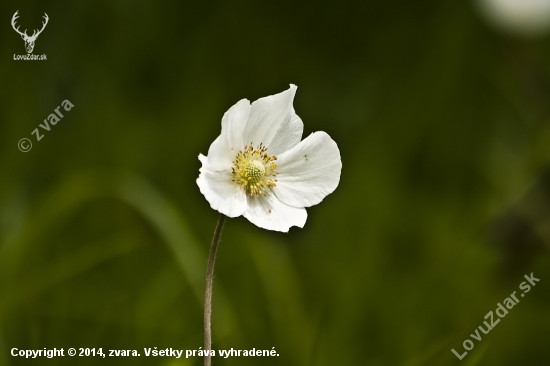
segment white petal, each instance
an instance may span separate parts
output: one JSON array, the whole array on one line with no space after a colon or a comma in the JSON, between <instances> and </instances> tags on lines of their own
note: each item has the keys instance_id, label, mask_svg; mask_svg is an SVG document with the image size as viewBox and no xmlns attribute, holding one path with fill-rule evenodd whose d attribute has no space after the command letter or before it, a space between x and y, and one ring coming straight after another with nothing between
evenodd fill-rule
<instances>
[{"instance_id":1,"label":"white petal","mask_svg":"<svg viewBox=\"0 0 550 366\"><path fill-rule=\"evenodd\" d=\"M292 104L297 87L291 84L289 89L281 93L259 99L252 103L249 119L244 132L244 144L248 144L253 143L255 147L261 143L265 146L269 147L273 139L280 127L290 119L293 111Z\"/></svg>"},{"instance_id":2,"label":"white petal","mask_svg":"<svg viewBox=\"0 0 550 366\"><path fill-rule=\"evenodd\" d=\"M235 157L231 155L230 150L227 145L225 137L222 132L210 146L208 152L207 160L209 169L215 171L231 170L232 162Z\"/></svg>"},{"instance_id":3,"label":"white petal","mask_svg":"<svg viewBox=\"0 0 550 366\"><path fill-rule=\"evenodd\" d=\"M250 104L248 100L242 99L230 108L224 115L222 119L222 130L220 135L211 145L208 152L208 158L209 168L216 171L229 170L238 152L244 147L243 138L244 131L250 112Z\"/></svg>"},{"instance_id":4,"label":"white petal","mask_svg":"<svg viewBox=\"0 0 550 366\"><path fill-rule=\"evenodd\" d=\"M324 132L316 132L306 138L293 148L279 156L277 162L277 169L279 173L276 177L278 181L273 193L285 204L295 207L309 207L317 204L336 189L339 183L342 165L338 145Z\"/></svg>"},{"instance_id":5,"label":"white petal","mask_svg":"<svg viewBox=\"0 0 550 366\"><path fill-rule=\"evenodd\" d=\"M250 102L246 99L242 99L230 108L224 115L222 119L222 135L225 135L227 146L230 150L235 151L235 155L242 149L247 142L243 141L243 136L249 117L251 109Z\"/></svg>"},{"instance_id":6,"label":"white petal","mask_svg":"<svg viewBox=\"0 0 550 366\"><path fill-rule=\"evenodd\" d=\"M293 108L291 114L291 118L285 120L276 133L272 141L268 147L268 153L271 155L278 155L290 149L295 146L301 141L303 132L303 122L295 113Z\"/></svg>"},{"instance_id":7,"label":"white petal","mask_svg":"<svg viewBox=\"0 0 550 366\"><path fill-rule=\"evenodd\" d=\"M229 217L236 217L241 215L245 212L247 205L246 192L237 185L231 181L232 175L230 171L214 171L210 170L208 165L203 165L199 172L201 172L197 181L200 190L210 204L212 208Z\"/></svg>"},{"instance_id":8,"label":"white petal","mask_svg":"<svg viewBox=\"0 0 550 366\"><path fill-rule=\"evenodd\" d=\"M248 207L244 215L250 222L264 229L284 232L288 232L290 227L295 226L302 228L307 220L307 213L305 208L296 208L286 205L280 201L272 194L265 196L258 196L252 197L248 196Z\"/></svg>"}]
</instances>

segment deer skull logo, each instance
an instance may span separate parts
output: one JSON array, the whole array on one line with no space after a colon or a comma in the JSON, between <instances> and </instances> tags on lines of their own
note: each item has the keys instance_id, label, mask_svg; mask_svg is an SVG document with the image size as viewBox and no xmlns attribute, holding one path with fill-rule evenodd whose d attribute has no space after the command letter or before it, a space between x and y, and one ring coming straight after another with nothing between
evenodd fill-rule
<instances>
[{"instance_id":1,"label":"deer skull logo","mask_svg":"<svg viewBox=\"0 0 550 366\"><path fill-rule=\"evenodd\" d=\"M16 20L18 17L18 12L17 10L12 19L11 23L14 30L19 34L20 34L25 43L25 47L28 54L32 53L34 48L35 42L37 38L47 25L49 19L46 12L44 16L45 22L43 22L42 29L38 31L39 30L34 30L33 34L30 36L27 35L26 30L23 32L19 31L19 27L16 28Z\"/></svg>"}]
</instances>

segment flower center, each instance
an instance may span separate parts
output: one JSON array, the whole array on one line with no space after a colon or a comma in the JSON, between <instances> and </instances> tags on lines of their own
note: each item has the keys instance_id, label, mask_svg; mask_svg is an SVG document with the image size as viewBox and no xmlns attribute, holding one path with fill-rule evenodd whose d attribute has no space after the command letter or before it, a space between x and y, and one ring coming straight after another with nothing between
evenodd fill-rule
<instances>
[{"instance_id":1,"label":"flower center","mask_svg":"<svg viewBox=\"0 0 550 366\"><path fill-rule=\"evenodd\" d=\"M265 169L266 171L264 164L256 160L252 160L254 161L251 161L245 165L245 175L249 177L249 183L254 185L260 182L261 182L265 175Z\"/></svg>"},{"instance_id":2,"label":"flower center","mask_svg":"<svg viewBox=\"0 0 550 366\"><path fill-rule=\"evenodd\" d=\"M276 185L277 179L271 179L278 174L275 161L278 157L267 155L267 148L261 144L254 149L252 142L249 146L245 146L243 150L239 151L233 164L232 173L233 177L232 181L242 187L250 196L265 195L269 194Z\"/></svg>"}]
</instances>

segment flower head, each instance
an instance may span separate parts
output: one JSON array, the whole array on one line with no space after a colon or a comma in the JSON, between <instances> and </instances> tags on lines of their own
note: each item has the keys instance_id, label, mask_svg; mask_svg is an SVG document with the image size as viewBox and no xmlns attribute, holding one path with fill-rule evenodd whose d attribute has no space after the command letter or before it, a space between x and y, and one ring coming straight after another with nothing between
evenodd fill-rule
<instances>
[{"instance_id":1,"label":"flower head","mask_svg":"<svg viewBox=\"0 0 550 366\"><path fill-rule=\"evenodd\" d=\"M545 34L550 30L550 0L477 0L480 9L491 23L496 26L514 34L526 36L533 36Z\"/></svg>"},{"instance_id":2,"label":"flower head","mask_svg":"<svg viewBox=\"0 0 550 366\"><path fill-rule=\"evenodd\" d=\"M334 141L324 132L315 132L302 141L303 123L294 111L293 102L297 87L291 84L289 89L281 93L259 99L251 104L246 98L238 102L225 113L222 119L222 130L220 136L210 145L208 156L198 155L202 165L197 183L201 192L209 202L212 208L229 217L236 217L242 215L255 225L266 229L287 232L291 226L303 227L307 218L306 208L318 204L338 186L342 166L339 149Z\"/></svg>"}]
</instances>

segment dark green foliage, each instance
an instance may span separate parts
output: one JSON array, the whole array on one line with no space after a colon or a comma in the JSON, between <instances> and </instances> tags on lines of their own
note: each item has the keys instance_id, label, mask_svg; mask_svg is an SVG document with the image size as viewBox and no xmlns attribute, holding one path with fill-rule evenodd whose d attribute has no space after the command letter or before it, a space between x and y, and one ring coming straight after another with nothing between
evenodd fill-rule
<instances>
[{"instance_id":1,"label":"dark green foliage","mask_svg":"<svg viewBox=\"0 0 550 366\"><path fill-rule=\"evenodd\" d=\"M290 82L299 85L294 107L305 124L304 136L323 129L338 143L344 164L339 188L319 205L311 208L305 228L282 234L261 230L242 218L227 220L218 253L214 286L213 343L215 349L277 349L280 358L214 358L213 365L485 365L549 365L550 193L550 47L549 38L523 39L501 34L486 24L468 1L234 2L121 1L35 2L28 4L7 0L0 9L0 365L201 365L202 359L144 358L143 347L197 349L202 346L202 295L208 250L217 217L196 186L200 152L206 154L210 144L219 134L222 114L242 97L252 100L286 90ZM453 354L477 327L532 271L542 281L460 362ZM8 356L12 347L30 349L79 347L140 350L140 358L68 358L29 360ZM37 40L34 54L47 54L48 61L14 61L12 54L24 54L24 43L8 24L17 9L22 29L39 25L45 11L50 23ZM75 105L38 143L30 133L67 98ZM34 148L25 154L17 149L18 140L30 138Z\"/></svg>"}]
</instances>

